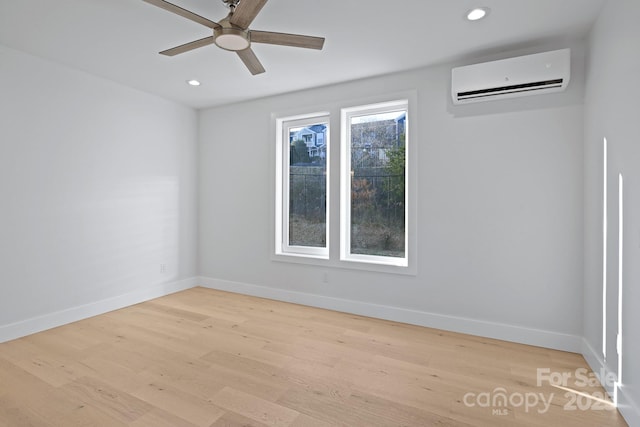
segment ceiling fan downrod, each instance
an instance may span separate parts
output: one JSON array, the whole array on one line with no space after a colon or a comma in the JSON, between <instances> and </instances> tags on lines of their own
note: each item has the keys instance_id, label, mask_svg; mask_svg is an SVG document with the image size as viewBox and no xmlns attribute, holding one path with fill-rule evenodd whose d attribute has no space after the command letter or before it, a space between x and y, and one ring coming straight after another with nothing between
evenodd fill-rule
<instances>
[{"instance_id":1,"label":"ceiling fan downrod","mask_svg":"<svg viewBox=\"0 0 640 427\"><path fill-rule=\"evenodd\" d=\"M240 0L222 0L223 3L230 9L231 13L233 13L240 2Z\"/></svg>"}]
</instances>

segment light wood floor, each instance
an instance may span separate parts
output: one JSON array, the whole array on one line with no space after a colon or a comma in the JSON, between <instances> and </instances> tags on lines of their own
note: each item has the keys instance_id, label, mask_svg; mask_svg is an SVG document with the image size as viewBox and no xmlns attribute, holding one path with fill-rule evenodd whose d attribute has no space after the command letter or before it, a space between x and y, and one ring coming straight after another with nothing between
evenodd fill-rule
<instances>
[{"instance_id":1,"label":"light wood floor","mask_svg":"<svg viewBox=\"0 0 640 427\"><path fill-rule=\"evenodd\" d=\"M550 373L571 373L588 366L580 355L527 346L199 288L196 288L6 343L0 344L0 426L147 426L151 427L228 426L507 426L625 426L625 422L616 410L605 410L609 405L593 398L604 391L598 387L576 387L575 377L568 380L565 388L552 387L546 381L538 387L535 370L548 368ZM534 395L552 401L547 412L541 400L533 408ZM501 391L508 399L505 407L496 399ZM521 399L528 399L532 407L527 410Z\"/></svg>"}]
</instances>

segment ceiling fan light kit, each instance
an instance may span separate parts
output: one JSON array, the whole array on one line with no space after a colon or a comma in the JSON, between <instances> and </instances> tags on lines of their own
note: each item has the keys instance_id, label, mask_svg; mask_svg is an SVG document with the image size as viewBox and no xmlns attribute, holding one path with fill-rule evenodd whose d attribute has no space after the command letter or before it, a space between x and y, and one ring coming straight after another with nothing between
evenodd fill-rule
<instances>
[{"instance_id":1,"label":"ceiling fan light kit","mask_svg":"<svg viewBox=\"0 0 640 427\"><path fill-rule=\"evenodd\" d=\"M322 50L325 39L321 37L263 31L254 31L248 28L268 0L221 0L230 10L229 15L218 23L210 20L164 0L142 0L146 2L212 29L214 35L177 46L160 52L161 55L172 56L187 52L198 48L213 44L225 50L236 52L245 65L253 75L265 72L264 68L251 48L251 42L259 43Z\"/></svg>"},{"instance_id":2,"label":"ceiling fan light kit","mask_svg":"<svg viewBox=\"0 0 640 427\"><path fill-rule=\"evenodd\" d=\"M250 46L250 42L248 33L240 29L219 27L214 30L214 41L217 46L223 49L231 51L240 51L246 49Z\"/></svg>"}]
</instances>

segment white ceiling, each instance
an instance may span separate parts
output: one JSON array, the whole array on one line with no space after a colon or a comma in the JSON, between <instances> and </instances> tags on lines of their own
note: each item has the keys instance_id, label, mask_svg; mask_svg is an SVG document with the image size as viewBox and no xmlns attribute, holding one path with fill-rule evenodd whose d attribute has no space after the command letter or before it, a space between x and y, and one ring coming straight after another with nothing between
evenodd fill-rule
<instances>
[{"instance_id":1,"label":"white ceiling","mask_svg":"<svg viewBox=\"0 0 640 427\"><path fill-rule=\"evenodd\" d=\"M159 56L158 51L210 35L208 28L138 0L0 0L0 44L29 53L197 108L219 105L424 66L514 47L523 47L553 39L573 39L585 36L605 0L270 0L251 25L252 29L322 36L327 38L323 51L254 44L253 49L267 70L263 75L251 76L237 56L212 45L173 57ZM221 0L169 0L176 4L215 21L221 20L228 12ZM478 6L488 6L492 11L486 20L470 23L464 19L465 11ZM203 84L199 87L190 87L184 82L189 79L199 79Z\"/></svg>"}]
</instances>

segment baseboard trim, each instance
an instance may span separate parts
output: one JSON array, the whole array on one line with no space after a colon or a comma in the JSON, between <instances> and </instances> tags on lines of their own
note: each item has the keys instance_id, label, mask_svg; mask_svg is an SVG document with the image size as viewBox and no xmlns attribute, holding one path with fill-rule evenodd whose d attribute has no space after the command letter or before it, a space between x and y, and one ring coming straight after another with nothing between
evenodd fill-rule
<instances>
[{"instance_id":1,"label":"baseboard trim","mask_svg":"<svg viewBox=\"0 0 640 427\"><path fill-rule=\"evenodd\" d=\"M581 353L594 373L596 373L599 377L603 375L607 377L615 376L615 372L610 369L604 361L598 352L596 352L586 339L582 338L582 346ZM603 387L610 397L614 397L614 389L612 385L601 381Z\"/></svg>"},{"instance_id":2,"label":"baseboard trim","mask_svg":"<svg viewBox=\"0 0 640 427\"><path fill-rule=\"evenodd\" d=\"M77 321L160 297L197 286L199 279L195 277L177 281L150 286L133 292L117 296L80 306L54 312L13 323L0 326L0 343L18 338Z\"/></svg>"},{"instance_id":3,"label":"baseboard trim","mask_svg":"<svg viewBox=\"0 0 640 427\"><path fill-rule=\"evenodd\" d=\"M602 386L612 399L617 390L618 409L627 422L629 426L640 426L640 407L629 395L623 387L618 387L616 391L613 385L601 381ZM597 351L596 352L587 340L583 337L582 342L582 353L593 372L597 373L600 379L603 374L609 377L614 377L615 373L608 366Z\"/></svg>"},{"instance_id":4,"label":"baseboard trim","mask_svg":"<svg viewBox=\"0 0 640 427\"><path fill-rule=\"evenodd\" d=\"M582 346L582 337L554 332L511 325L427 312L350 300L313 294L304 293L257 285L216 279L202 276L199 285L209 288L305 305L417 325L463 333L559 350L580 353Z\"/></svg>"}]
</instances>

